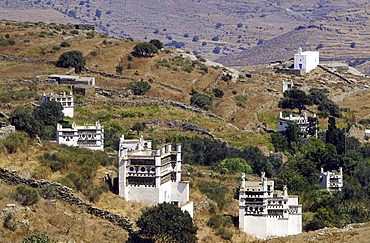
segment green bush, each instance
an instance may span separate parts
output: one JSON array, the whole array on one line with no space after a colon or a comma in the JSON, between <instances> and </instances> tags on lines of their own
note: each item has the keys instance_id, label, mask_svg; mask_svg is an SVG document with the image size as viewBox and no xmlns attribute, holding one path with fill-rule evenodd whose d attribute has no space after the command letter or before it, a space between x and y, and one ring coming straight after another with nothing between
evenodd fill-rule
<instances>
[{"instance_id":1,"label":"green bush","mask_svg":"<svg viewBox=\"0 0 370 243\"><path fill-rule=\"evenodd\" d=\"M325 227L325 223L322 220L315 218L313 219L306 224L304 228L305 231L312 231L324 228Z\"/></svg>"},{"instance_id":2,"label":"green bush","mask_svg":"<svg viewBox=\"0 0 370 243\"><path fill-rule=\"evenodd\" d=\"M205 71L203 72L208 73L208 67L206 65L202 64L200 66L200 70Z\"/></svg>"},{"instance_id":3,"label":"green bush","mask_svg":"<svg viewBox=\"0 0 370 243\"><path fill-rule=\"evenodd\" d=\"M60 47L70 47L70 44L66 42L62 42L60 45Z\"/></svg>"},{"instance_id":4,"label":"green bush","mask_svg":"<svg viewBox=\"0 0 370 243\"><path fill-rule=\"evenodd\" d=\"M59 194L58 189L54 186L46 184L41 186L38 189L39 193L43 198L50 199L55 199L59 198Z\"/></svg>"},{"instance_id":5,"label":"green bush","mask_svg":"<svg viewBox=\"0 0 370 243\"><path fill-rule=\"evenodd\" d=\"M17 229L18 223L16 220L16 215L15 217L14 213L8 212L4 220L3 227L11 230L14 231Z\"/></svg>"},{"instance_id":6,"label":"green bush","mask_svg":"<svg viewBox=\"0 0 370 243\"><path fill-rule=\"evenodd\" d=\"M233 235L231 232L224 228L220 228L216 230L216 235L219 235L222 239L227 240L231 240Z\"/></svg>"},{"instance_id":7,"label":"green bush","mask_svg":"<svg viewBox=\"0 0 370 243\"><path fill-rule=\"evenodd\" d=\"M193 95L190 100L191 105L195 106L202 109L208 110L212 109L212 99L209 95L197 93Z\"/></svg>"},{"instance_id":8,"label":"green bush","mask_svg":"<svg viewBox=\"0 0 370 243\"><path fill-rule=\"evenodd\" d=\"M47 235L43 234L33 234L33 235L26 237L22 240L22 243L48 243L52 242Z\"/></svg>"},{"instance_id":9,"label":"green bush","mask_svg":"<svg viewBox=\"0 0 370 243\"><path fill-rule=\"evenodd\" d=\"M77 30L71 30L70 33L73 34L78 35L79 33L79 31Z\"/></svg>"},{"instance_id":10,"label":"green bush","mask_svg":"<svg viewBox=\"0 0 370 243\"><path fill-rule=\"evenodd\" d=\"M190 65L183 65L181 68L181 70L186 72L191 73L193 71L193 67Z\"/></svg>"},{"instance_id":11,"label":"green bush","mask_svg":"<svg viewBox=\"0 0 370 243\"><path fill-rule=\"evenodd\" d=\"M150 84L144 81L137 81L130 85L129 86L128 88L132 90L135 95L143 95L149 91L151 87Z\"/></svg>"},{"instance_id":12,"label":"green bush","mask_svg":"<svg viewBox=\"0 0 370 243\"><path fill-rule=\"evenodd\" d=\"M208 220L207 225L207 226L211 227L215 229L217 229L221 227L229 227L233 225L232 219L231 216L227 215L220 215L214 214L216 215L212 215L212 217Z\"/></svg>"},{"instance_id":13,"label":"green bush","mask_svg":"<svg viewBox=\"0 0 370 243\"><path fill-rule=\"evenodd\" d=\"M98 51L92 51L91 54L93 56L97 56L99 54Z\"/></svg>"},{"instance_id":14,"label":"green bush","mask_svg":"<svg viewBox=\"0 0 370 243\"><path fill-rule=\"evenodd\" d=\"M213 89L212 91L215 96L215 97L220 98L222 98L224 94L224 91L218 88Z\"/></svg>"},{"instance_id":15,"label":"green bush","mask_svg":"<svg viewBox=\"0 0 370 243\"><path fill-rule=\"evenodd\" d=\"M251 174L253 172L251 167L244 159L240 158L228 158L218 162L215 166L214 164L214 169L219 172L223 174L233 174L242 172L247 174Z\"/></svg>"},{"instance_id":16,"label":"green bush","mask_svg":"<svg viewBox=\"0 0 370 243\"><path fill-rule=\"evenodd\" d=\"M235 102L237 106L244 108L246 107L247 97L246 97L243 95L236 95L235 98Z\"/></svg>"},{"instance_id":17,"label":"green bush","mask_svg":"<svg viewBox=\"0 0 370 243\"><path fill-rule=\"evenodd\" d=\"M32 205L38 202L39 200L39 194L37 190L35 189L33 189L23 185L20 185L16 187L15 191L12 191L10 194L10 198L11 198L22 204L23 206L27 206Z\"/></svg>"},{"instance_id":18,"label":"green bush","mask_svg":"<svg viewBox=\"0 0 370 243\"><path fill-rule=\"evenodd\" d=\"M227 188L223 186L216 183L210 182L201 181L197 183L197 185L200 191L212 200L216 202L219 209L221 210L228 206L230 201L230 200L226 198L227 192Z\"/></svg>"}]
</instances>

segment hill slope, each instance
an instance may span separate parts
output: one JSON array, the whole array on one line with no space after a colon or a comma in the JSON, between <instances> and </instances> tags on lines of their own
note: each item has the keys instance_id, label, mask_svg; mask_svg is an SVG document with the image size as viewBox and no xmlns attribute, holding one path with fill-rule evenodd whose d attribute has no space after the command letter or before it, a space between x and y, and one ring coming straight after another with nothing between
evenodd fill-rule
<instances>
[{"instance_id":1,"label":"hill slope","mask_svg":"<svg viewBox=\"0 0 370 243\"><path fill-rule=\"evenodd\" d=\"M302 2L285 0L277 2L265 0L261 1L237 1L233 0L227 1L213 1L209 0L199 1L186 0L182 1L132 1L128 0L122 1L105 1L101 0L89 1L65 0L52 1L44 0L33 1L27 0L18 0L12 1L0 0L0 14L2 18L26 21L36 21L67 23L95 23L99 31L118 37L131 37L137 40L158 39L167 44L175 41L186 44L181 48L190 51L196 51L210 59L214 59L221 56L234 54L292 30L296 27L317 19L333 11L342 10L367 2L363 0L345 1L327 1L311 0Z\"/></svg>"},{"instance_id":2,"label":"hill slope","mask_svg":"<svg viewBox=\"0 0 370 243\"><path fill-rule=\"evenodd\" d=\"M365 4L360 7L332 13L306 25L298 27L292 31L267 41L262 44L228 57L222 57L216 60L226 65L235 66L245 66L265 64L278 60L286 60L293 57L299 47L305 50L316 50L320 52L320 60L323 62L346 62L351 64L357 66L365 62L370 55L369 51L367 47L370 20L369 17L370 4ZM369 72L367 66L360 66L361 71Z\"/></svg>"}]
</instances>

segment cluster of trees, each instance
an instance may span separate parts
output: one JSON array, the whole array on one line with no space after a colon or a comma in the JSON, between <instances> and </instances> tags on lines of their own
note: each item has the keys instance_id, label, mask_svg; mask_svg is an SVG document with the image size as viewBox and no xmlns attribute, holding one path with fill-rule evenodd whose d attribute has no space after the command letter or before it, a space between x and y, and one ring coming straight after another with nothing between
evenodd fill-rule
<instances>
[{"instance_id":1,"label":"cluster of trees","mask_svg":"<svg viewBox=\"0 0 370 243\"><path fill-rule=\"evenodd\" d=\"M311 88L308 95L303 90L294 89L288 90L284 92L284 97L279 101L278 106L283 109L298 109L300 114L303 110L307 110L307 106L316 105L317 110L321 111L317 114L321 117L327 118L329 115L340 118L341 116L339 106L329 99L327 95L330 92L326 89Z\"/></svg>"},{"instance_id":2,"label":"cluster of trees","mask_svg":"<svg viewBox=\"0 0 370 243\"><path fill-rule=\"evenodd\" d=\"M342 226L349 223L370 221L370 212L368 208L370 204L370 180L366 179L370 177L370 147L361 145L356 138L347 136L345 128L341 129L336 126L336 119L341 117L340 108L327 97L329 90L313 88L309 90L309 94L295 89L285 92L284 97L279 103L279 107L287 109L298 109L300 113L310 105L316 105L320 116L328 119L328 130L318 133L318 138L305 136L314 134L317 120L312 118L307 134L303 134L297 124L291 122L283 133L272 134L271 141L276 151L284 152L288 156L288 160L278 174L276 181L277 188L287 185L291 193L299 194L305 212L311 212L311 216L306 217L305 230L313 230L325 227ZM337 170L341 167L343 168L344 176L344 185L341 191L331 193L326 190L319 190L320 174L321 167L324 171Z\"/></svg>"},{"instance_id":3,"label":"cluster of trees","mask_svg":"<svg viewBox=\"0 0 370 243\"><path fill-rule=\"evenodd\" d=\"M36 135L44 139L50 140L55 138L56 124L62 121L63 117L64 117L62 105L58 102L54 101L45 101L38 107L32 110L28 107L23 107L19 106L10 114L9 119L10 123L15 126L18 131L25 131L32 138L36 137Z\"/></svg>"},{"instance_id":4,"label":"cluster of trees","mask_svg":"<svg viewBox=\"0 0 370 243\"><path fill-rule=\"evenodd\" d=\"M163 43L160 41L156 39L153 39L148 42L143 42L138 44L134 46L134 53L139 56L143 56L145 57L150 56L159 52L157 51L163 48Z\"/></svg>"},{"instance_id":5,"label":"cluster of trees","mask_svg":"<svg viewBox=\"0 0 370 243\"><path fill-rule=\"evenodd\" d=\"M265 156L259 148L250 146L247 147L242 150L236 149L228 146L224 143L221 143L212 139L206 138L192 137L194 138L183 139L182 144L182 148L183 160L192 165L211 166L216 168L220 168L221 171L227 172L235 171L234 167L241 168L246 168L246 172L249 171L248 166L252 168L254 174L259 174L264 171L268 177L275 177L282 169L282 162L279 160ZM235 157L240 159L235 161ZM229 160L222 161L227 158ZM246 164L242 161L246 161Z\"/></svg>"}]
</instances>

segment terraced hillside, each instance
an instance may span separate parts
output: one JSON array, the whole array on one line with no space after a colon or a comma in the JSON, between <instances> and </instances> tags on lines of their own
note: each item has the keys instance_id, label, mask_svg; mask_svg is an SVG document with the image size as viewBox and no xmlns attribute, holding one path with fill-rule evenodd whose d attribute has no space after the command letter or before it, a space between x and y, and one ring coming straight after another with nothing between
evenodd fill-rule
<instances>
[{"instance_id":1,"label":"terraced hillside","mask_svg":"<svg viewBox=\"0 0 370 243\"><path fill-rule=\"evenodd\" d=\"M360 7L345 10L332 13L322 17L318 20L298 27L292 31L275 38L269 40L260 45L253 47L234 55L226 57L222 57L218 59L219 62L233 66L244 66L266 64L272 61L281 60L286 60L293 57L294 53L296 53L299 46L304 50L319 51L321 62L345 62L357 68L366 73L370 71L367 62L370 55L368 45L369 25L370 21L369 16L369 5L365 4Z\"/></svg>"},{"instance_id":2,"label":"terraced hillside","mask_svg":"<svg viewBox=\"0 0 370 243\"><path fill-rule=\"evenodd\" d=\"M156 38L167 44L171 44L189 51L195 51L210 59L215 59L222 56L235 54L292 30L298 26L306 24L332 12L358 6L366 1L362 0L348 1L321 1L317 0L301 1L291 1L285 0L277 2L268 0L260 1L223 1L219 0L215 1L206 0L200 1L185 0L181 1L109 1L97 0L93 1L67 0L50 1L46 0L30 1L22 1L18 0L12 1L0 0L0 16L5 19L9 19L35 22L42 21L48 23L52 22L63 23L94 23L99 31L117 37L131 37L137 40L143 40Z\"/></svg>"}]
</instances>

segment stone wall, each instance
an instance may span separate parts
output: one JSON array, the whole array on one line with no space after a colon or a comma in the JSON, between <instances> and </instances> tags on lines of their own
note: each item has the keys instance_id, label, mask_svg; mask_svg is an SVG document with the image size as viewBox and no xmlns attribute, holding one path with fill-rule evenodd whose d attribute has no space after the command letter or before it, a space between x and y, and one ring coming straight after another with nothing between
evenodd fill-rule
<instances>
[{"instance_id":1,"label":"stone wall","mask_svg":"<svg viewBox=\"0 0 370 243\"><path fill-rule=\"evenodd\" d=\"M1 54L0 55L0 60L13 61L22 62L39 63L44 63L51 64L55 65L56 63L55 61L41 60L37 59L25 58L12 56Z\"/></svg>"},{"instance_id":2,"label":"stone wall","mask_svg":"<svg viewBox=\"0 0 370 243\"><path fill-rule=\"evenodd\" d=\"M290 74L291 75L302 76L304 72L303 73L303 69L294 69L282 68L278 68L276 71L276 73Z\"/></svg>"},{"instance_id":3,"label":"stone wall","mask_svg":"<svg viewBox=\"0 0 370 243\"><path fill-rule=\"evenodd\" d=\"M44 186L48 186L52 187L56 189L58 193L57 199L64 201L72 205L76 205L86 210L86 212L100 218L105 219L117 225L130 232L132 232L133 222L130 218L123 216L104 210L97 208L88 203L86 203L80 198L75 195L72 189L61 184L56 182L49 181L43 180L27 179L22 177L14 170L10 170L0 167L0 180L1 180L9 184L16 185L23 184L29 186L33 188L40 188Z\"/></svg>"}]
</instances>

